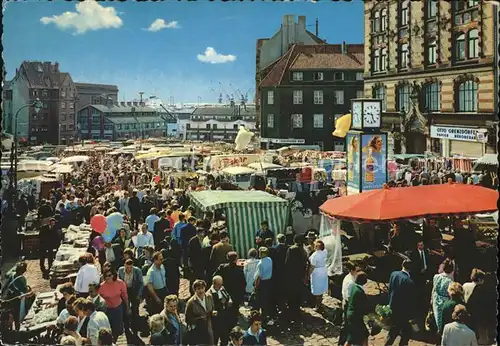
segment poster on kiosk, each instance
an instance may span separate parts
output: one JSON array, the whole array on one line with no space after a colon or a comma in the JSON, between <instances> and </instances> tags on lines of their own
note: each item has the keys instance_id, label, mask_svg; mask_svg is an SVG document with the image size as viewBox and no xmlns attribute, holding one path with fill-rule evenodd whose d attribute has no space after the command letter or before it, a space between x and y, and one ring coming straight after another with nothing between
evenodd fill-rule
<instances>
[{"instance_id":1,"label":"poster on kiosk","mask_svg":"<svg viewBox=\"0 0 500 346\"><path fill-rule=\"evenodd\" d=\"M376 133L372 134L361 134L361 160L360 164L361 178L361 191L366 191L383 188L383 186L387 181L387 134L383 133Z\"/></svg>"}]
</instances>

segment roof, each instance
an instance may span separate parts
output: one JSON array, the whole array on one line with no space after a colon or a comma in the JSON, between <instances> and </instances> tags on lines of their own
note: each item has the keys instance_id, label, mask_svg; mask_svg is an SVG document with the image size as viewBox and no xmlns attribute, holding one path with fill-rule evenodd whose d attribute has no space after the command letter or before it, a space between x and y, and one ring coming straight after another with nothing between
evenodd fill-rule
<instances>
[{"instance_id":1,"label":"roof","mask_svg":"<svg viewBox=\"0 0 500 346\"><path fill-rule=\"evenodd\" d=\"M233 107L199 107L194 110L192 114L195 115L232 115L234 110Z\"/></svg>"},{"instance_id":2,"label":"roof","mask_svg":"<svg viewBox=\"0 0 500 346\"><path fill-rule=\"evenodd\" d=\"M347 45L347 54L342 54L342 44L302 45L295 44L291 46L287 52L277 61L275 65L261 81L260 87L269 87L283 84L283 78L287 70L298 69L359 69L364 70L364 55L363 51L364 47L362 44L357 44Z\"/></svg>"},{"instance_id":3,"label":"roof","mask_svg":"<svg viewBox=\"0 0 500 346\"><path fill-rule=\"evenodd\" d=\"M58 68L58 63L53 64L49 62L29 61L23 61L20 68L20 71L24 71L31 87L54 88L58 88L66 76L64 72L61 77L61 73Z\"/></svg>"},{"instance_id":4,"label":"roof","mask_svg":"<svg viewBox=\"0 0 500 346\"><path fill-rule=\"evenodd\" d=\"M191 201L198 207L203 210L213 210L227 207L236 206L257 204L261 207L265 207L271 205L281 204L286 207L290 204L286 200L262 191L235 191L207 190L205 191L192 192L190 195Z\"/></svg>"},{"instance_id":5,"label":"roof","mask_svg":"<svg viewBox=\"0 0 500 346\"><path fill-rule=\"evenodd\" d=\"M118 89L117 85L98 84L90 83L86 83L74 82L75 86L77 89L80 88L99 89L109 89L118 92Z\"/></svg>"},{"instance_id":6,"label":"roof","mask_svg":"<svg viewBox=\"0 0 500 346\"><path fill-rule=\"evenodd\" d=\"M157 113L157 110L151 107L133 106L135 107L127 106L123 106L115 104L109 106L105 105L89 105L87 106L93 107L100 111L104 113L132 113L132 108L134 108L134 112L137 113L142 113L146 112Z\"/></svg>"},{"instance_id":7,"label":"roof","mask_svg":"<svg viewBox=\"0 0 500 346\"><path fill-rule=\"evenodd\" d=\"M124 117L125 116L120 117L116 116L108 116L105 118L115 124L130 124L145 123L160 122L164 122L165 121L161 118L156 116L140 116L134 117L130 116Z\"/></svg>"}]
</instances>

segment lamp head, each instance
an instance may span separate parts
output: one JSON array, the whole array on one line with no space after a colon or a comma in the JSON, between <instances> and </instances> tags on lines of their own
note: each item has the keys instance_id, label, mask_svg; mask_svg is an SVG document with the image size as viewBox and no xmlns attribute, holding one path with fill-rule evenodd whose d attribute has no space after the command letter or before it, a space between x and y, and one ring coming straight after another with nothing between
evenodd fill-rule
<instances>
[{"instance_id":1,"label":"lamp head","mask_svg":"<svg viewBox=\"0 0 500 346\"><path fill-rule=\"evenodd\" d=\"M43 107L43 103L38 98L34 101L33 106L34 108L37 114L38 114L42 107Z\"/></svg>"}]
</instances>

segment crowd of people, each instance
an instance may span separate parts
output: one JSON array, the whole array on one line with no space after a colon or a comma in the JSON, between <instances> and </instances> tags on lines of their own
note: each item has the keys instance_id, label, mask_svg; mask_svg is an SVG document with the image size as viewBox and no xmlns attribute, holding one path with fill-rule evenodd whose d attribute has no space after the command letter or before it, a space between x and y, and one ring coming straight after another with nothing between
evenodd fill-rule
<instances>
[{"instance_id":1,"label":"crowd of people","mask_svg":"<svg viewBox=\"0 0 500 346\"><path fill-rule=\"evenodd\" d=\"M200 215L192 208L186 191L175 192L174 186L150 185L156 172L134 161L105 159L93 155L90 161L69 177L65 184L51 191L48 199L41 201L38 207L38 219L40 230L40 267L45 277L54 260L54 255L62 240L62 228L89 222L97 214L108 215L118 211L124 215L125 222L114 238L101 249L93 247L93 240L101 234L95 231L90 235L88 252L79 259L81 265L74 284L67 283L58 288L63 297L58 303L58 319L50 331L58 333L58 343L66 345L113 345L124 332L129 344L136 344L147 333L152 345L266 345L266 329L279 320L281 325L300 325L302 321L301 306L306 299L317 311L323 310L322 299L330 290L325 245L313 231L304 236L296 235L291 243L284 234L275 234L265 220L255 235L255 246L244 256L234 251L229 232L217 228L218 217L211 212ZM434 268L429 257L429 240L413 239L411 244L416 244L402 264L402 270L391 273L389 284L389 305L392 312L392 325L386 343L391 346L396 336L401 335L400 345L408 345L414 323L433 331L445 346L457 345L456 340L465 340L459 345L474 345L492 340L495 316L485 310L491 295L484 284L486 273L476 268L469 268L460 257L448 256L441 266ZM364 287L368 280L368 275L353 263L347 263L349 272L343 280L342 289L343 326L338 345L367 345L370 332L363 318L371 310ZM26 263L20 262L6 280L0 333L5 343L19 337L20 315L23 299L34 295L25 278ZM422 172L408 179L405 173L400 186L433 183L433 175ZM441 172L440 181L470 182L459 173ZM181 278L189 280L190 299L180 299ZM394 225L390 248L398 246L398 225ZM245 307L251 312L245 325L241 322L240 307ZM144 302L147 316L141 316L139 308ZM248 257L243 266L238 261L239 257ZM469 282L463 281L472 272Z\"/></svg>"}]
</instances>

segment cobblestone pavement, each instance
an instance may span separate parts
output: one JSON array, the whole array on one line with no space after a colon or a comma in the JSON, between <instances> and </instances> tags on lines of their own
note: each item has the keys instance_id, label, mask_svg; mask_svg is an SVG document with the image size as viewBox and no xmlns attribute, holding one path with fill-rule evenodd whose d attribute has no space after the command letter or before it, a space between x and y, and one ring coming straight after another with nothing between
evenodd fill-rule
<instances>
[{"instance_id":1,"label":"cobblestone pavement","mask_svg":"<svg viewBox=\"0 0 500 346\"><path fill-rule=\"evenodd\" d=\"M339 331L339 327L332 324L329 320L331 320L333 315L333 309L339 306L339 301L331 297L325 296L324 303L325 307L324 311L319 313L309 308L303 308L303 324L299 326L285 327L280 325L279 321L273 326L268 328L267 332L268 336L268 344L271 346L284 345L301 345L308 346L337 345ZM36 293L41 292L50 291L49 281L42 278L38 260L27 260L28 266L27 277L28 283ZM369 338L369 345L378 346L384 345L384 341L387 334L387 331L383 331L375 337ZM188 282L182 278L180 290L180 299L187 299L189 295ZM240 311L242 315L240 319L240 326L245 329L247 325L245 319L249 312L248 308L242 307ZM376 285L369 281L367 292L369 293L377 292ZM118 346L127 345L127 340L124 334L117 341ZM432 345L423 342L411 340L409 345L415 346ZM5 273L14 263L6 262L1 273ZM146 315L145 309L141 305L140 315ZM149 342L149 337L141 338L147 345ZM399 341L399 337L394 344L397 345ZM376 299L375 295L370 297Z\"/></svg>"}]
</instances>

